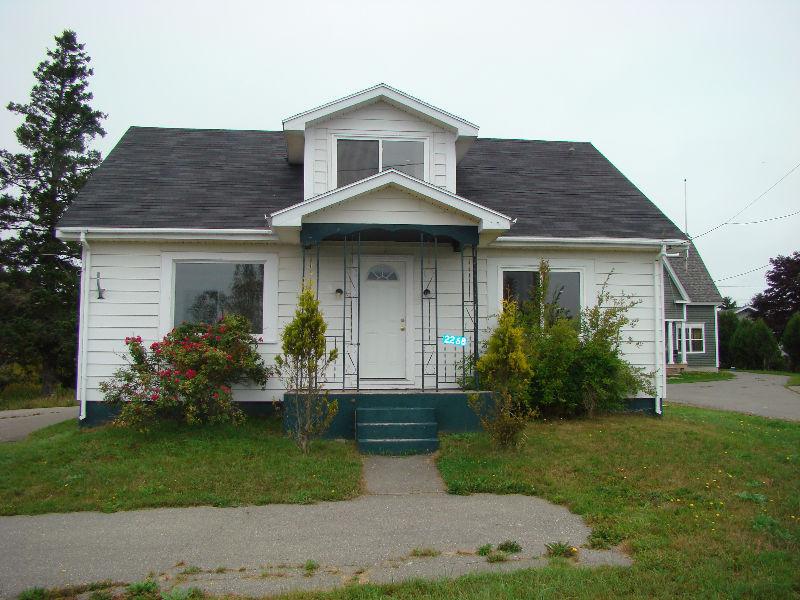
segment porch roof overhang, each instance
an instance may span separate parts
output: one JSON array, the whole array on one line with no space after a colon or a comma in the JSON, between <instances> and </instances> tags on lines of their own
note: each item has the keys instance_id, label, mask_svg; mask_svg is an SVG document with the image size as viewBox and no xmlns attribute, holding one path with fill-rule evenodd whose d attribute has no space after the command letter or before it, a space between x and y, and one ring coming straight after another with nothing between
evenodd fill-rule
<instances>
[{"instance_id":1,"label":"porch roof overhang","mask_svg":"<svg viewBox=\"0 0 800 600\"><path fill-rule=\"evenodd\" d=\"M286 240L295 239L301 229L308 231L320 231L314 225L335 225L352 233L358 230L364 230L368 224L360 223L304 223L304 217L364 195L388 187L394 187L428 201L434 206L463 215L470 222L474 222L475 226L443 226L406 223L399 225L380 225L380 229L387 231L398 231L413 228L419 231L439 227L456 227L452 231L472 229L475 235L481 234L485 237L496 237L509 230L511 226L510 217L426 182L416 179L398 171L391 169L370 177L320 195L273 213L270 217L270 229ZM473 243L471 236L469 241L463 243Z\"/></svg>"}]
</instances>

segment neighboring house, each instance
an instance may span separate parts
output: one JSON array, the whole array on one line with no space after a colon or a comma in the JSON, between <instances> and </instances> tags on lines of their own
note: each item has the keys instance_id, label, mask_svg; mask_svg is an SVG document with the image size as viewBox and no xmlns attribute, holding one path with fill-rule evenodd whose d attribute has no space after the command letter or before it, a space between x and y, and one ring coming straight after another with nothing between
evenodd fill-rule
<instances>
[{"instance_id":1,"label":"neighboring house","mask_svg":"<svg viewBox=\"0 0 800 600\"><path fill-rule=\"evenodd\" d=\"M58 236L83 243L83 263L78 394L82 418L93 422L107 415L98 386L124 362L124 338L135 334L153 342L183 320L219 315L230 305L244 306L268 362L279 350L280 330L292 317L302 280L314 283L327 319L330 345L338 348L341 356L329 373L329 386L353 401L339 404L343 426L352 435L355 408L373 406L434 408L439 428L457 428L476 421L467 408L447 422L451 406L466 406L458 388L465 368L488 335L504 295L525 295L535 281L540 258L549 260L563 307L573 315L591 303L606 280L612 293L630 293L642 302L629 315L638 321L624 350L627 360L654 373L656 396L637 403L660 414L665 387L665 263L666 249L686 243L684 234L590 143L478 138L478 126L383 84L284 120L282 131L240 131L131 127L93 175L59 225ZM280 381L273 378L266 389L237 388L235 398L251 410L284 399ZM690 285L682 303L709 302L704 323L713 322L713 298L696 297ZM255 302L236 302L236 288L261 290ZM416 417L430 421L431 412Z\"/></svg>"},{"instance_id":2,"label":"neighboring house","mask_svg":"<svg viewBox=\"0 0 800 600\"><path fill-rule=\"evenodd\" d=\"M669 250L664 266L664 301L667 369L672 373L685 369L698 370L717 370L719 366L717 313L723 299L693 243Z\"/></svg>"},{"instance_id":3,"label":"neighboring house","mask_svg":"<svg viewBox=\"0 0 800 600\"><path fill-rule=\"evenodd\" d=\"M746 318L747 319L754 320L758 318L758 311L751 306L747 305L735 310L735 314L742 319Z\"/></svg>"}]
</instances>

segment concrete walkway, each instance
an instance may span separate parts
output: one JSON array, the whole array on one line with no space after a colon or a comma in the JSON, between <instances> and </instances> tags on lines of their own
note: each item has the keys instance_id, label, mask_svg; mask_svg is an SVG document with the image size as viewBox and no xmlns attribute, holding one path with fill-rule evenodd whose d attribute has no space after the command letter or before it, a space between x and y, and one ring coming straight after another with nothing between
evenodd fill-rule
<instances>
[{"instance_id":1,"label":"concrete walkway","mask_svg":"<svg viewBox=\"0 0 800 600\"><path fill-rule=\"evenodd\" d=\"M667 384L667 401L676 403L745 413L780 419L800 421L800 394L784 387L789 377L774 375L766 375L743 372L738 372L733 380L696 383Z\"/></svg>"},{"instance_id":2,"label":"concrete walkway","mask_svg":"<svg viewBox=\"0 0 800 600\"><path fill-rule=\"evenodd\" d=\"M256 596L297 589L326 589L354 582L394 582L419 577L441 578L481 571L503 571L544 565L545 543L561 540L580 547L591 533L581 518L565 509L534 497L482 495L464 497L447 495L431 456L416 456L402 458L366 457L364 472L367 494L351 501L321 503L314 505L271 505L258 507L159 509L108 514L82 513L0 517L0 597L8 598L31 586L49 587L108 579L127 582L144 579L150 571L157 574L162 587L197 586L216 594L229 593ZM508 539L518 541L524 550L510 562L490 564L474 550L485 543L496 544ZM581 548L578 560L585 564L630 564L629 558L615 551L597 551ZM434 557L411 557L413 548L428 548L442 553ZM321 567L308 576L301 565L312 559Z\"/></svg>"},{"instance_id":3,"label":"concrete walkway","mask_svg":"<svg viewBox=\"0 0 800 600\"><path fill-rule=\"evenodd\" d=\"M79 406L62 407L27 409L0 411L0 442L18 441L24 439L32 432L50 425L73 418L77 420L79 412Z\"/></svg>"}]
</instances>

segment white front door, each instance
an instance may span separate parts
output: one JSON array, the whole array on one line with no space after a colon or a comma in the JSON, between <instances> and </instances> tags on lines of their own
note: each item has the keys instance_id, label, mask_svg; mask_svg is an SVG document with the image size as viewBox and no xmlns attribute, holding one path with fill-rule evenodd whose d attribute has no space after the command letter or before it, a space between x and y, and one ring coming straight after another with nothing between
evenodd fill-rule
<instances>
[{"instance_id":1,"label":"white front door","mask_svg":"<svg viewBox=\"0 0 800 600\"><path fill-rule=\"evenodd\" d=\"M386 257L365 260L361 270L360 337L360 379L406 379L406 373L407 314L406 313L406 264L404 260Z\"/></svg>"}]
</instances>

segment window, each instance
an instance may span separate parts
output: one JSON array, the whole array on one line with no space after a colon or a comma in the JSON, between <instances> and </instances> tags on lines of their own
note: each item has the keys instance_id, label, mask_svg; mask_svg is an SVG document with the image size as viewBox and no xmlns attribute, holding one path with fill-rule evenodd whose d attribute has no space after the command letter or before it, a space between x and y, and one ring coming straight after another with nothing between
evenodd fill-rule
<instances>
[{"instance_id":1,"label":"window","mask_svg":"<svg viewBox=\"0 0 800 600\"><path fill-rule=\"evenodd\" d=\"M549 288L546 297L547 302L558 305L563 311L564 316L568 318L578 317L581 308L580 293L580 272L551 271ZM538 271L503 271L503 300L514 300L518 302L525 302L531 299L533 290L538 286L539 276Z\"/></svg>"},{"instance_id":2,"label":"window","mask_svg":"<svg viewBox=\"0 0 800 600\"><path fill-rule=\"evenodd\" d=\"M372 140L338 139L337 144L337 187L341 187L376 174L383 170L392 169L400 171L418 179L424 179L425 169L424 142L416 140Z\"/></svg>"},{"instance_id":3,"label":"window","mask_svg":"<svg viewBox=\"0 0 800 600\"><path fill-rule=\"evenodd\" d=\"M235 313L247 317L252 326L252 334L262 334L264 329L264 263L205 262L175 262L174 294L174 325L185 321L211 323L216 321L225 314Z\"/></svg>"},{"instance_id":4,"label":"window","mask_svg":"<svg viewBox=\"0 0 800 600\"><path fill-rule=\"evenodd\" d=\"M368 280L379 281L394 281L399 280L396 271L391 266L384 264L373 266L369 271L367 277Z\"/></svg>"},{"instance_id":5,"label":"window","mask_svg":"<svg viewBox=\"0 0 800 600\"><path fill-rule=\"evenodd\" d=\"M704 329L704 324L686 324L682 326L680 323L676 323L674 342L676 352L682 352L682 337L684 331L688 332L686 350L690 354L701 354L705 352Z\"/></svg>"}]
</instances>

